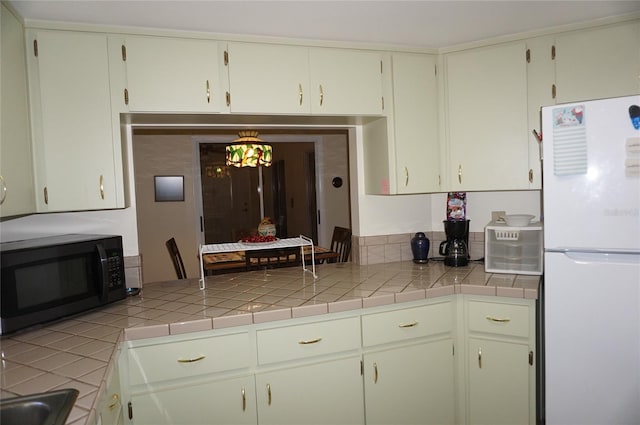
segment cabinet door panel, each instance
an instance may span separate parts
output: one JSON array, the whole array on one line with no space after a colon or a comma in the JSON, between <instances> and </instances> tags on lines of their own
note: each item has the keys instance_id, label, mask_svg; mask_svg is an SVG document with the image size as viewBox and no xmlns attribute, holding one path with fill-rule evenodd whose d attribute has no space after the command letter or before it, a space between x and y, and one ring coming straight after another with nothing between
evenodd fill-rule
<instances>
[{"instance_id":1,"label":"cabinet door panel","mask_svg":"<svg viewBox=\"0 0 640 425\"><path fill-rule=\"evenodd\" d=\"M470 424L501 424L508 425L529 424L532 416L530 410L530 367L528 363L529 345L510 342L504 342L475 338L468 338L468 405Z\"/></svg>"},{"instance_id":2,"label":"cabinet door panel","mask_svg":"<svg viewBox=\"0 0 640 425\"><path fill-rule=\"evenodd\" d=\"M321 363L256 374L256 384L258 411L261 425L273 424L282 425L289 424L293 425L316 424L320 425L341 424L364 424L364 410L362 384L362 378L360 372L360 356L340 360L328 361Z\"/></svg>"},{"instance_id":3,"label":"cabinet door panel","mask_svg":"<svg viewBox=\"0 0 640 425\"><path fill-rule=\"evenodd\" d=\"M364 355L364 365L366 420L367 424L455 424L454 360L452 351L453 343L450 339L388 350Z\"/></svg>"},{"instance_id":4,"label":"cabinet door panel","mask_svg":"<svg viewBox=\"0 0 640 425\"><path fill-rule=\"evenodd\" d=\"M563 103L636 94L640 93L640 85L638 78L640 71L640 21L631 22L610 27L579 31L556 36L556 78L557 92L556 103Z\"/></svg>"},{"instance_id":5,"label":"cabinet door panel","mask_svg":"<svg viewBox=\"0 0 640 425\"><path fill-rule=\"evenodd\" d=\"M43 31L37 33L38 55L34 60L39 88L35 115L34 132L37 168L36 173L38 205L39 211L62 211L113 208L119 206L116 184L116 171L114 165L114 145L112 132L107 39L106 35L66 32ZM43 202L43 191L46 186L48 203Z\"/></svg>"},{"instance_id":6,"label":"cabinet door panel","mask_svg":"<svg viewBox=\"0 0 640 425\"><path fill-rule=\"evenodd\" d=\"M523 42L448 54L445 58L447 74L447 116L449 136L449 190L512 190L529 188L529 162L528 158L526 46Z\"/></svg>"},{"instance_id":7,"label":"cabinet door panel","mask_svg":"<svg viewBox=\"0 0 640 425\"><path fill-rule=\"evenodd\" d=\"M438 131L438 119L437 86L435 72L436 57L431 56L393 55L393 84L396 161L396 170L398 186L397 193L402 194L431 192L439 190L440 158Z\"/></svg>"},{"instance_id":8,"label":"cabinet door panel","mask_svg":"<svg viewBox=\"0 0 640 425\"><path fill-rule=\"evenodd\" d=\"M382 94L381 55L378 53L344 49L312 48L310 52L310 70L311 112L315 114L360 115L382 115Z\"/></svg>"},{"instance_id":9,"label":"cabinet door panel","mask_svg":"<svg viewBox=\"0 0 640 425\"><path fill-rule=\"evenodd\" d=\"M131 111L188 112L220 112L225 104L226 89L219 68L218 42L207 40L177 39L158 37L132 37L126 39L126 52L127 82L129 94L129 107Z\"/></svg>"},{"instance_id":10,"label":"cabinet door panel","mask_svg":"<svg viewBox=\"0 0 640 425\"><path fill-rule=\"evenodd\" d=\"M244 43L229 43L228 47L229 55L229 81L231 97L231 113L268 113L273 114L296 113L309 113L310 107L308 47Z\"/></svg>"},{"instance_id":11,"label":"cabinet door panel","mask_svg":"<svg viewBox=\"0 0 640 425\"><path fill-rule=\"evenodd\" d=\"M240 424L257 424L257 419L255 405L255 390L253 377L242 377L231 379L201 384L193 384L178 388L156 390L152 393L135 395L131 398L133 415L132 422L137 425L188 425L217 424L223 425Z\"/></svg>"}]
</instances>

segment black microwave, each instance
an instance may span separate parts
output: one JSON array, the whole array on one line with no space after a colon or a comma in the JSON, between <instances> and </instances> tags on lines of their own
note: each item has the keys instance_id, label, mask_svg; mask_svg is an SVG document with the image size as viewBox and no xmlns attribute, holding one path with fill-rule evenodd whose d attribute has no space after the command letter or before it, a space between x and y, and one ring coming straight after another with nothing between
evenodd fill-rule
<instances>
[{"instance_id":1,"label":"black microwave","mask_svg":"<svg viewBox=\"0 0 640 425\"><path fill-rule=\"evenodd\" d=\"M0 243L0 254L1 277L0 284L0 334L4 335L24 328L88 310L126 297L126 290L122 241L121 236L68 234Z\"/></svg>"}]
</instances>

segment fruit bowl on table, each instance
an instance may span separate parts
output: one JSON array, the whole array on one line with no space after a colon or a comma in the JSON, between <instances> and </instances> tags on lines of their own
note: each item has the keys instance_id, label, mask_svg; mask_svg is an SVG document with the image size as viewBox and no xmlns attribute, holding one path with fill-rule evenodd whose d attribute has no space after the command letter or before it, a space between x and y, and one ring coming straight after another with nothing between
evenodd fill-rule
<instances>
[{"instance_id":1,"label":"fruit bowl on table","mask_svg":"<svg viewBox=\"0 0 640 425\"><path fill-rule=\"evenodd\" d=\"M279 240L277 237L269 235L252 235L254 236L245 237L238 241L241 244L253 246L259 246L273 244Z\"/></svg>"}]
</instances>

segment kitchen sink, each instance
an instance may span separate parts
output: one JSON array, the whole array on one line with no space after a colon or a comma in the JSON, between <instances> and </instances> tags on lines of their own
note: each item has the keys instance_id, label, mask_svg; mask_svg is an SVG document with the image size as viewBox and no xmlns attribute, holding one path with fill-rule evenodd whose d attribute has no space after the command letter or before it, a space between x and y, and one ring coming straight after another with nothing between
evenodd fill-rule
<instances>
[{"instance_id":1,"label":"kitchen sink","mask_svg":"<svg viewBox=\"0 0 640 425\"><path fill-rule=\"evenodd\" d=\"M64 425L69 414L77 398L79 391L75 389L62 389L59 390L16 397L7 399L0 400L0 424L5 425Z\"/></svg>"}]
</instances>

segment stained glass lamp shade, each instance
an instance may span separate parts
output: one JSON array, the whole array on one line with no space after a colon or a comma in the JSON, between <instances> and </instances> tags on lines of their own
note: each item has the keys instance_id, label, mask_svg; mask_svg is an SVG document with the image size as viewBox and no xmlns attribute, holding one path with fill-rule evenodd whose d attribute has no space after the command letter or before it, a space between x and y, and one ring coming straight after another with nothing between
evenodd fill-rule
<instances>
[{"instance_id":1,"label":"stained glass lamp shade","mask_svg":"<svg viewBox=\"0 0 640 425\"><path fill-rule=\"evenodd\" d=\"M247 130L239 132L239 138L233 141L231 145L226 145L226 164L230 166L243 167L271 166L272 161L272 149L271 145L265 144L263 140L257 137L258 131Z\"/></svg>"}]
</instances>

